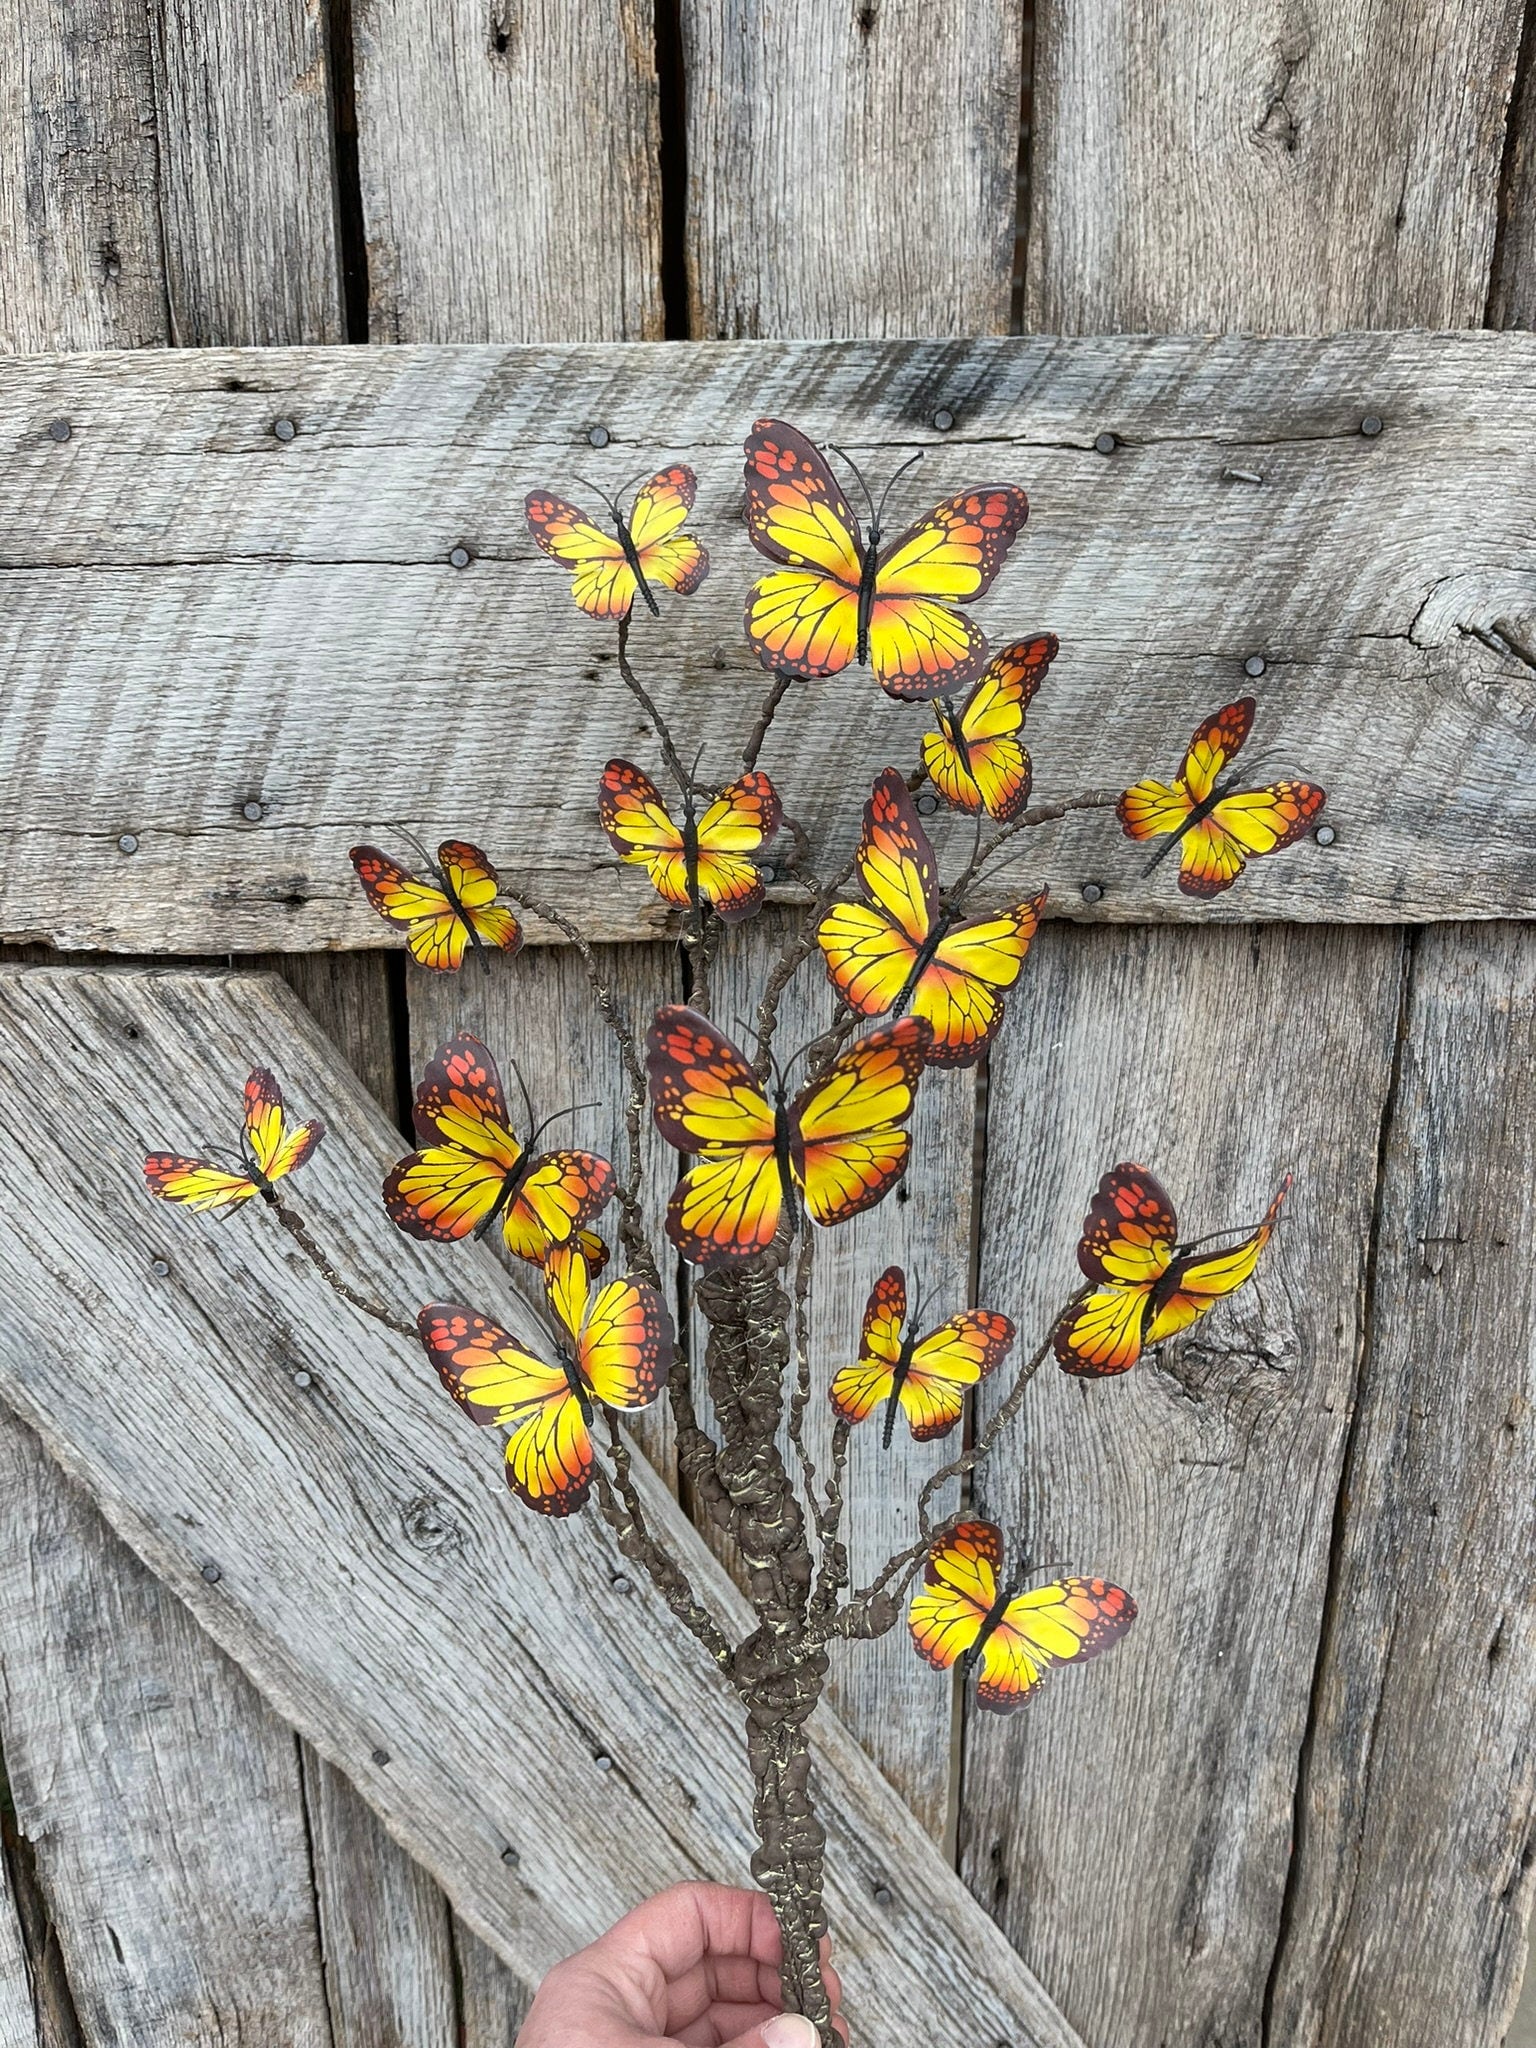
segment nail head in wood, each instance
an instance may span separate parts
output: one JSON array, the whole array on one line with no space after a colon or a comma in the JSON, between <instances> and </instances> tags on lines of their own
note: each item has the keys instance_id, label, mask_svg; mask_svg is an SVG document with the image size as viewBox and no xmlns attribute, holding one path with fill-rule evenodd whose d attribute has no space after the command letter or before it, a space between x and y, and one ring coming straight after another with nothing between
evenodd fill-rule
<instances>
[{"instance_id":1,"label":"nail head in wood","mask_svg":"<svg viewBox=\"0 0 1536 2048\"><path fill-rule=\"evenodd\" d=\"M1095 881L1091 881L1083 884L1080 893L1083 901L1091 905L1101 901L1105 893L1103 885Z\"/></svg>"},{"instance_id":2,"label":"nail head in wood","mask_svg":"<svg viewBox=\"0 0 1536 2048\"><path fill-rule=\"evenodd\" d=\"M1255 678L1262 676L1265 672L1267 664L1264 657L1254 654L1246 658L1243 665L1245 673L1249 676Z\"/></svg>"},{"instance_id":3,"label":"nail head in wood","mask_svg":"<svg viewBox=\"0 0 1536 2048\"><path fill-rule=\"evenodd\" d=\"M515 1867L520 1863L520 1852L514 1847L508 1844L499 1854L504 1864Z\"/></svg>"},{"instance_id":4,"label":"nail head in wood","mask_svg":"<svg viewBox=\"0 0 1536 2048\"><path fill-rule=\"evenodd\" d=\"M151 1261L151 1270L157 1277L167 1277L170 1273L171 1269L169 1261L163 1258L157 1258Z\"/></svg>"},{"instance_id":5,"label":"nail head in wood","mask_svg":"<svg viewBox=\"0 0 1536 2048\"><path fill-rule=\"evenodd\" d=\"M604 426L597 424L588 428L586 438L591 446L595 448L603 448L609 444L611 437L608 429Z\"/></svg>"},{"instance_id":6,"label":"nail head in wood","mask_svg":"<svg viewBox=\"0 0 1536 2048\"><path fill-rule=\"evenodd\" d=\"M1378 415L1367 415L1362 418L1360 425L1360 433L1368 438L1375 438L1383 432L1384 420Z\"/></svg>"},{"instance_id":7,"label":"nail head in wood","mask_svg":"<svg viewBox=\"0 0 1536 2048\"><path fill-rule=\"evenodd\" d=\"M916 807L921 814L930 816L936 813L939 807L939 799L931 792L925 792L916 799Z\"/></svg>"},{"instance_id":8,"label":"nail head in wood","mask_svg":"<svg viewBox=\"0 0 1536 2048\"><path fill-rule=\"evenodd\" d=\"M301 1369L294 1372L292 1378L293 1384L297 1389L308 1389L313 1383L312 1375L306 1370Z\"/></svg>"},{"instance_id":9,"label":"nail head in wood","mask_svg":"<svg viewBox=\"0 0 1536 2048\"><path fill-rule=\"evenodd\" d=\"M136 835L130 832L121 834L117 841L118 850L125 855L132 855L138 850L139 841Z\"/></svg>"},{"instance_id":10,"label":"nail head in wood","mask_svg":"<svg viewBox=\"0 0 1536 2048\"><path fill-rule=\"evenodd\" d=\"M1262 484L1264 480L1262 474L1252 470L1234 467L1226 467L1222 473L1224 479L1257 486Z\"/></svg>"},{"instance_id":11,"label":"nail head in wood","mask_svg":"<svg viewBox=\"0 0 1536 2048\"><path fill-rule=\"evenodd\" d=\"M949 432L955 424L955 415L949 408L940 408L934 414L932 423L935 430L941 432Z\"/></svg>"},{"instance_id":12,"label":"nail head in wood","mask_svg":"<svg viewBox=\"0 0 1536 2048\"><path fill-rule=\"evenodd\" d=\"M275 438L284 443L290 442L296 437L297 429L294 421L287 417L280 417L273 422L272 431Z\"/></svg>"},{"instance_id":13,"label":"nail head in wood","mask_svg":"<svg viewBox=\"0 0 1536 2048\"><path fill-rule=\"evenodd\" d=\"M1333 845L1337 838L1336 829L1330 824L1325 824L1316 828L1313 836L1317 844L1326 847Z\"/></svg>"},{"instance_id":14,"label":"nail head in wood","mask_svg":"<svg viewBox=\"0 0 1536 2048\"><path fill-rule=\"evenodd\" d=\"M384 1747L375 1747L371 1752L371 1759L374 1764L381 1767L387 1765L390 1761L390 1753Z\"/></svg>"},{"instance_id":15,"label":"nail head in wood","mask_svg":"<svg viewBox=\"0 0 1536 2048\"><path fill-rule=\"evenodd\" d=\"M614 1768L614 1760L606 1754L600 1753L594 1757L594 1767L600 1772L608 1772Z\"/></svg>"},{"instance_id":16,"label":"nail head in wood","mask_svg":"<svg viewBox=\"0 0 1536 2048\"><path fill-rule=\"evenodd\" d=\"M47 431L50 438L57 443L61 444L69 441L72 435L72 424L67 418L56 418L49 425Z\"/></svg>"},{"instance_id":17,"label":"nail head in wood","mask_svg":"<svg viewBox=\"0 0 1536 2048\"><path fill-rule=\"evenodd\" d=\"M459 570L467 568L472 560L472 556L470 550L462 545L457 545L452 549L448 558L451 566Z\"/></svg>"},{"instance_id":18,"label":"nail head in wood","mask_svg":"<svg viewBox=\"0 0 1536 2048\"><path fill-rule=\"evenodd\" d=\"M242 806L242 817L249 822L257 822L265 816L265 805L258 800L253 799L245 802Z\"/></svg>"},{"instance_id":19,"label":"nail head in wood","mask_svg":"<svg viewBox=\"0 0 1536 2048\"><path fill-rule=\"evenodd\" d=\"M632 1589L632 1583L628 1576L621 1573L613 1576L611 1580L612 1589L617 1593L624 1595L628 1594Z\"/></svg>"},{"instance_id":20,"label":"nail head in wood","mask_svg":"<svg viewBox=\"0 0 1536 2048\"><path fill-rule=\"evenodd\" d=\"M218 1583L222 1577L221 1567L213 1561L207 1561L201 1567L201 1577L210 1584Z\"/></svg>"},{"instance_id":21,"label":"nail head in wood","mask_svg":"<svg viewBox=\"0 0 1536 2048\"><path fill-rule=\"evenodd\" d=\"M1113 453L1119 445L1118 437L1114 433L1106 431L1097 435L1093 444L1096 451L1103 455L1108 455Z\"/></svg>"},{"instance_id":22,"label":"nail head in wood","mask_svg":"<svg viewBox=\"0 0 1536 2048\"><path fill-rule=\"evenodd\" d=\"M874 1885L873 1898L878 1905L887 1906L893 1903L894 1895L889 1885L882 1881Z\"/></svg>"}]
</instances>

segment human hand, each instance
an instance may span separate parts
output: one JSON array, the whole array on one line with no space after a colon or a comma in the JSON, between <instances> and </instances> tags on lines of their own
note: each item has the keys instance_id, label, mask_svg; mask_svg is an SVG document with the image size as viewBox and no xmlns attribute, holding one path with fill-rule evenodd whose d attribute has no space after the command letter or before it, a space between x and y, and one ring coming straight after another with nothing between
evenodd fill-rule
<instances>
[{"instance_id":1,"label":"human hand","mask_svg":"<svg viewBox=\"0 0 1536 2048\"><path fill-rule=\"evenodd\" d=\"M706 1884L683 1884L669 1889L633 1910L597 1941L553 1968L541 1983L515 2048L820 2048L818 2032L809 2019L782 2013L779 1989L780 1934L769 1901L762 1893ZM847 2042L847 2026L837 2016L841 1987L823 1942L823 1972L839 2037Z\"/></svg>"}]
</instances>

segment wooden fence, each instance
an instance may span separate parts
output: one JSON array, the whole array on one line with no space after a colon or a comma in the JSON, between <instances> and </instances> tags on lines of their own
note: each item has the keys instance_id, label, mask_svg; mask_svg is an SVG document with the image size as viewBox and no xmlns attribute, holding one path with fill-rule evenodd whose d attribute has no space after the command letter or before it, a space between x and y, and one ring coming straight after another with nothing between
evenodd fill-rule
<instances>
[{"instance_id":1,"label":"wooden fence","mask_svg":"<svg viewBox=\"0 0 1536 2048\"><path fill-rule=\"evenodd\" d=\"M843 1958L867 2038L1086 2048L1495 2048L1516 2000L1530 1894L1536 1325L1536 698L1536 342L1536 301L1536 108L1527 10L1513 0L1038 0L613 3L19 0L0 33L0 344L0 523L0 1749L9 1786L0 1877L0 2046L241 2041L243 2048L483 2048L513 2039L527 1980L642 1891L682 1874L741 1875L749 1831L731 1707L645 1595L620 1593L602 1526L527 1527L407 1346L338 1318L273 1230L196 1232L135 1194L137 1154L216 1130L254 1053L333 1123L306 1200L354 1267L409 1305L443 1273L357 1198L394 1150L411 1063L460 1023L516 1055L537 1093L618 1095L566 949L540 945L483 988L406 976L351 892L343 849L387 818L472 832L583 912L637 1009L672 985L674 950L594 854L584 812L596 764L637 728L520 524L528 486L679 454L696 463L716 574L669 629L669 696L700 729L745 693L738 439L760 409L875 449L921 445L937 486L986 466L1030 488L1031 532L986 604L993 630L1055 629L1064 651L1030 726L1045 795L1168 750L1207 708L1252 687L1266 744L1330 783L1334 844L1307 843L1201 913L1090 821L1053 836L1045 868L1058 908L983 1084L953 1076L920 1106L925 1184L835 1238L815 1304L822 1355L843 1344L878 1264L937 1246L1031 1330L1062 1294L1085 1192L1112 1158L1147 1156L1208 1223L1246 1213L1294 1166L1294 1207L1257 1284L1189 1340L1112 1390L1042 1378L1012 1456L977 1491L1034 1556L1090 1560L1135 1585L1144 1618L1117 1657L1016 1722L973 1717L892 1638L841 1671L819 1736ZM866 684L798 699L781 758L797 813L829 830L892 740ZM650 1507L723 1601L730 1584L670 1494L666 1431L651 1429ZM901 1452L858 1536L871 1555L904 1532Z\"/></svg>"}]
</instances>

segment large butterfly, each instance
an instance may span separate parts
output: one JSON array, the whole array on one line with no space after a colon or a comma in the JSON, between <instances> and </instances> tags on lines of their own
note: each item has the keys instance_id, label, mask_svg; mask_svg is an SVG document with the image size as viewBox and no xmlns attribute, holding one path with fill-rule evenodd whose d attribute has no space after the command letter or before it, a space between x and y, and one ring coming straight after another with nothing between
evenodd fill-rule
<instances>
[{"instance_id":1,"label":"large butterfly","mask_svg":"<svg viewBox=\"0 0 1536 2048\"><path fill-rule=\"evenodd\" d=\"M1175 1211L1158 1181L1141 1166L1122 1162L1103 1177L1085 1218L1077 1261L1094 1289L1064 1314L1053 1336L1056 1356L1066 1372L1085 1377L1111 1376L1133 1367L1144 1350L1185 1329L1250 1278L1277 1219L1291 1181L1288 1174L1259 1225L1235 1244L1215 1250L1179 1246Z\"/></svg>"},{"instance_id":2,"label":"large butterfly","mask_svg":"<svg viewBox=\"0 0 1536 2048\"><path fill-rule=\"evenodd\" d=\"M859 1361L834 1373L830 1388L831 1405L839 1417L853 1425L866 1419L882 1401L886 1403L883 1444L891 1446L898 1410L904 1411L913 1437L922 1442L947 1435L962 1417L966 1392L996 1368L1014 1342L1015 1327L1007 1317L985 1310L961 1311L925 1337L906 1327L907 1293L904 1271L894 1265L878 1278L865 1308Z\"/></svg>"},{"instance_id":3,"label":"large butterfly","mask_svg":"<svg viewBox=\"0 0 1536 2048\"><path fill-rule=\"evenodd\" d=\"M144 1170L149 1192L159 1198L209 1213L228 1213L259 1193L268 1200L274 1200L274 1183L292 1173L308 1159L326 1132L319 1119L296 1125L287 1120L282 1092L274 1076L262 1067L250 1073L244 1088L245 1111L240 1144L245 1162L243 1170L231 1170L204 1160L167 1153L152 1153L145 1158Z\"/></svg>"},{"instance_id":4,"label":"large butterfly","mask_svg":"<svg viewBox=\"0 0 1536 2048\"><path fill-rule=\"evenodd\" d=\"M930 1064L964 1067L978 1060L1003 1018L1002 993L1017 980L1046 900L1046 890L1002 912L962 920L941 905L935 856L900 771L888 768L878 777L866 806L856 865L865 901L835 903L821 920L817 934L831 980L845 1002L863 1016L881 1015L905 1004L931 1027Z\"/></svg>"},{"instance_id":5,"label":"large butterfly","mask_svg":"<svg viewBox=\"0 0 1536 2048\"><path fill-rule=\"evenodd\" d=\"M877 1204L905 1173L911 1143L907 1125L930 1034L926 1023L909 1016L855 1041L789 1102L781 1088L771 1103L739 1049L701 1015L683 1005L660 1009L648 1036L648 1067L656 1128L671 1145L698 1158L670 1197L668 1234L685 1259L697 1264L750 1255L770 1245L784 1215L795 1222L798 1196L817 1224L835 1225Z\"/></svg>"},{"instance_id":6,"label":"large butterfly","mask_svg":"<svg viewBox=\"0 0 1536 2048\"><path fill-rule=\"evenodd\" d=\"M411 874L379 849L365 844L351 848L349 856L372 905L387 922L406 925L406 948L423 967L440 970L457 969L472 946L489 968L488 948L513 954L521 947L523 934L514 912L496 902L499 886L497 872L483 851L466 841L452 840L439 845L435 871L429 878Z\"/></svg>"},{"instance_id":7,"label":"large butterfly","mask_svg":"<svg viewBox=\"0 0 1536 2048\"><path fill-rule=\"evenodd\" d=\"M1124 1589L1097 1578L1068 1577L1017 1594L999 1588L1003 1538L995 1525L979 1521L960 1524L931 1545L922 1587L909 1603L909 1628L918 1653L937 1670L979 1667L977 1698L981 1707L1006 1714L1023 1706L1055 1665L1089 1660L1118 1642L1137 1615L1136 1603Z\"/></svg>"},{"instance_id":8,"label":"large butterfly","mask_svg":"<svg viewBox=\"0 0 1536 2048\"><path fill-rule=\"evenodd\" d=\"M657 1290L628 1277L610 1281L593 1295L587 1260L567 1245L551 1253L547 1273L548 1296L565 1337L561 1363L549 1364L497 1324L458 1303L433 1303L422 1308L417 1319L422 1341L445 1386L476 1423L507 1428L506 1476L514 1492L529 1508L552 1517L566 1517L584 1505L593 1475L592 1419L596 1404L629 1413L650 1404L664 1383L673 1353L673 1327Z\"/></svg>"},{"instance_id":9,"label":"large butterfly","mask_svg":"<svg viewBox=\"0 0 1536 2048\"><path fill-rule=\"evenodd\" d=\"M653 585L684 595L695 592L709 571L707 551L695 537L679 530L695 502L697 481L692 468L679 464L660 472L638 489L627 520L613 500L607 503L617 531L609 535L571 503L549 492L530 492L524 502L528 523L538 547L572 572L571 595L579 608L594 617L619 621L629 618L637 594L653 614L659 613Z\"/></svg>"},{"instance_id":10,"label":"large butterfly","mask_svg":"<svg viewBox=\"0 0 1536 2048\"><path fill-rule=\"evenodd\" d=\"M1020 736L1027 710L1060 646L1054 633L1015 642L994 656L958 712L947 694L933 704L939 730L922 737L923 765L940 795L952 806L973 814L983 810L998 822L1009 823L1027 806L1032 782L1032 763Z\"/></svg>"},{"instance_id":11,"label":"large butterfly","mask_svg":"<svg viewBox=\"0 0 1536 2048\"><path fill-rule=\"evenodd\" d=\"M1179 887L1184 894L1212 898L1232 885L1250 858L1271 854L1290 846L1307 831L1326 803L1326 791L1308 781L1284 780L1262 788L1234 791L1230 784L1218 786L1220 776L1242 747L1250 731L1255 709L1254 699L1244 697L1205 719L1193 734L1181 770L1172 785L1146 779L1122 793L1116 812L1127 836L1139 840L1171 834L1149 863L1146 873L1177 843L1181 853Z\"/></svg>"},{"instance_id":12,"label":"large butterfly","mask_svg":"<svg viewBox=\"0 0 1536 2048\"><path fill-rule=\"evenodd\" d=\"M616 758L607 763L599 789L599 818L611 842L625 861L644 866L654 888L665 901L684 908L691 905L693 887L724 921L735 923L753 915L763 902L764 884L754 860L777 830L782 816L780 800L766 773L750 771L723 789L697 818L691 795L685 798L682 823L675 822L652 780L632 764Z\"/></svg>"},{"instance_id":13,"label":"large butterfly","mask_svg":"<svg viewBox=\"0 0 1536 2048\"><path fill-rule=\"evenodd\" d=\"M615 1174L609 1161L586 1150L562 1149L535 1155L525 1150L512 1131L500 1075L486 1046L469 1034L448 1040L425 1069L415 1095L414 1124L421 1147L394 1165L384 1183L384 1205L401 1231L420 1239L447 1241L484 1235L498 1220L506 1246L520 1258L542 1265L551 1247L575 1240L598 1264L597 1242L585 1228L610 1200Z\"/></svg>"},{"instance_id":14,"label":"large butterfly","mask_svg":"<svg viewBox=\"0 0 1536 2048\"><path fill-rule=\"evenodd\" d=\"M973 680L985 662L987 640L955 604L973 600L987 591L1028 516L1028 496L1015 485L984 485L946 499L883 548L879 513L871 503L871 524L866 536L822 454L803 433L779 420L757 421L746 440L747 527L758 550L780 566L754 583L746 608L746 634L766 667L813 676L831 676L854 662L871 665L883 688L894 697L919 701L950 692Z\"/></svg>"}]
</instances>

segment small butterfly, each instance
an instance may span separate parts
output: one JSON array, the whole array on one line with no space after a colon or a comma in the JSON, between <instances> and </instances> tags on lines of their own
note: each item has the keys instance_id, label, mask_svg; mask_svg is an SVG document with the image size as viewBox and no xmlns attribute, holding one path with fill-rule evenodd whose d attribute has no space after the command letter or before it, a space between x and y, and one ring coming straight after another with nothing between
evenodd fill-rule
<instances>
[{"instance_id":1,"label":"small butterfly","mask_svg":"<svg viewBox=\"0 0 1536 2048\"><path fill-rule=\"evenodd\" d=\"M859 1361L836 1372L830 1386L831 1405L840 1418L853 1425L866 1419L882 1401L886 1403L883 1443L889 1449L899 1409L904 1411L914 1439L925 1441L946 1436L962 1417L965 1394L999 1365L1014 1341L1015 1329L1009 1318L986 1310L961 1311L926 1336L919 1337L915 1328L906 1328L907 1292L904 1271L893 1265L877 1280L865 1308Z\"/></svg>"},{"instance_id":2,"label":"small butterfly","mask_svg":"<svg viewBox=\"0 0 1536 2048\"><path fill-rule=\"evenodd\" d=\"M1025 714L1060 646L1054 633L1015 642L994 656L958 713L949 695L940 696L933 705L939 730L922 737L923 764L938 793L952 806L972 814L983 811L998 822L1011 823L1027 806L1032 782L1032 763L1021 738Z\"/></svg>"},{"instance_id":3,"label":"small butterfly","mask_svg":"<svg viewBox=\"0 0 1536 2048\"><path fill-rule=\"evenodd\" d=\"M1181 851L1179 889L1188 896L1213 897L1233 885L1249 859L1281 851L1302 837L1326 804L1326 791L1308 781L1284 780L1259 789L1234 791L1229 784L1218 788L1218 779L1247 739L1255 712L1255 700L1246 697L1224 707L1203 722L1193 734L1180 772L1172 786L1148 779L1123 792L1116 810L1126 836L1139 840L1171 834L1147 866L1147 874L1175 844Z\"/></svg>"},{"instance_id":4,"label":"small butterfly","mask_svg":"<svg viewBox=\"0 0 1536 2048\"><path fill-rule=\"evenodd\" d=\"M400 1230L419 1239L446 1241L485 1235L498 1221L507 1249L528 1262L543 1265L551 1247L573 1241L598 1265L607 1252L586 1228L608 1202L614 1186L614 1169L606 1159L585 1150L565 1149L535 1155L514 1136L499 1072L486 1046L467 1033L446 1042L424 1071L415 1095L414 1122L420 1148L395 1164L384 1182L385 1209Z\"/></svg>"},{"instance_id":5,"label":"small butterfly","mask_svg":"<svg viewBox=\"0 0 1536 2048\"><path fill-rule=\"evenodd\" d=\"M637 594L653 615L660 613L652 585L686 596L697 590L709 571L706 548L690 534L678 531L695 503L697 482L694 470L680 463L657 474L637 490L627 521L614 500L604 498L617 532L608 534L571 503L549 492L530 492L524 502L528 524L540 549L572 571L571 594L578 607L592 617L621 621L629 618Z\"/></svg>"},{"instance_id":6,"label":"small butterfly","mask_svg":"<svg viewBox=\"0 0 1536 2048\"><path fill-rule=\"evenodd\" d=\"M870 524L866 535L821 453L803 433L780 420L760 419L746 439L747 530L759 551L781 567L758 579L749 596L745 622L749 640L766 668L829 677L854 662L871 665L882 687L893 697L915 701L949 693L974 679L986 662L986 637L955 605L978 598L989 588L1028 516L1028 496L1014 485L984 485L946 499L882 548L881 509L869 501Z\"/></svg>"},{"instance_id":7,"label":"small butterfly","mask_svg":"<svg viewBox=\"0 0 1536 2048\"><path fill-rule=\"evenodd\" d=\"M610 841L626 862L644 866L654 888L665 901L686 909L692 902L691 887L729 924L752 916L762 905L765 885L752 856L761 852L777 830L782 816L779 797L767 775L753 770L722 789L700 816L695 817L692 794L685 797L682 824L675 822L653 782L635 765L616 758L607 763L599 789L599 818Z\"/></svg>"},{"instance_id":8,"label":"small butterfly","mask_svg":"<svg viewBox=\"0 0 1536 2048\"><path fill-rule=\"evenodd\" d=\"M1021 1593L998 1588L1003 1539L996 1525L979 1521L960 1524L931 1545L921 1589L911 1599L908 1620L913 1643L928 1664L944 1672L959 1664L964 1672L979 1665L977 1699L981 1708L1008 1714L1025 1705L1053 1666L1089 1660L1116 1644L1137 1616L1137 1604L1124 1589L1097 1578L1067 1577Z\"/></svg>"},{"instance_id":9,"label":"small butterfly","mask_svg":"<svg viewBox=\"0 0 1536 2048\"><path fill-rule=\"evenodd\" d=\"M835 1225L877 1204L905 1173L911 1141L907 1128L930 1035L926 1022L908 1016L849 1044L821 1075L788 1101L782 1082L771 1102L739 1049L699 1013L679 1004L659 1010L648 1036L648 1065L655 1126L668 1143L697 1159L672 1193L667 1216L668 1235L684 1258L696 1264L752 1255L771 1243L785 1214L793 1225L801 1198L808 1213L819 1225Z\"/></svg>"},{"instance_id":10,"label":"small butterfly","mask_svg":"<svg viewBox=\"0 0 1536 2048\"><path fill-rule=\"evenodd\" d=\"M1178 1245L1176 1216L1163 1188L1143 1167L1123 1162L1103 1177L1086 1216L1078 1252L1079 1267L1095 1288L1061 1317L1052 1342L1062 1369L1075 1376L1100 1377L1125 1372L1147 1349L1191 1325L1250 1278L1277 1219L1292 1178L1287 1174L1260 1224L1233 1246L1213 1251Z\"/></svg>"},{"instance_id":11,"label":"small butterfly","mask_svg":"<svg viewBox=\"0 0 1536 2048\"><path fill-rule=\"evenodd\" d=\"M587 1260L568 1245L551 1252L546 1272L548 1299L562 1331L563 1361L550 1365L499 1325L460 1303L431 1303L420 1310L417 1323L422 1342L445 1387L478 1424L507 1428L506 1477L517 1497L536 1512L560 1519L580 1510L588 1496L595 1463L591 1431L597 1405L628 1413L646 1407L663 1387L675 1347L671 1319L657 1290L629 1277L612 1280L594 1294Z\"/></svg>"},{"instance_id":12,"label":"small butterfly","mask_svg":"<svg viewBox=\"0 0 1536 2048\"><path fill-rule=\"evenodd\" d=\"M976 1063L1005 1014L1001 994L1017 981L1047 899L1045 890L1005 911L963 920L941 905L935 856L901 772L888 768L878 777L866 806L856 865L865 902L835 903L821 920L816 933L832 983L849 1007L866 1017L884 1014L905 1004L930 1026L929 1064L959 1067Z\"/></svg>"},{"instance_id":13,"label":"small butterfly","mask_svg":"<svg viewBox=\"0 0 1536 2048\"><path fill-rule=\"evenodd\" d=\"M149 1192L159 1198L210 1213L228 1213L259 1193L269 1201L275 1200L274 1184L304 1164L325 1134L325 1125L317 1119L297 1126L287 1120L281 1088L273 1075L262 1067L250 1073L244 1088L245 1111L241 1139L245 1170L233 1171L204 1160L156 1152L145 1158L144 1170Z\"/></svg>"},{"instance_id":14,"label":"small butterfly","mask_svg":"<svg viewBox=\"0 0 1536 2048\"><path fill-rule=\"evenodd\" d=\"M497 872L482 850L461 839L441 843L431 877L413 875L374 846L362 845L351 848L349 857L374 909L388 922L406 925L406 948L422 967L453 971L461 965L467 949L473 946L489 971L488 948L515 954L524 942L521 927L512 911L496 902L499 886Z\"/></svg>"}]
</instances>

